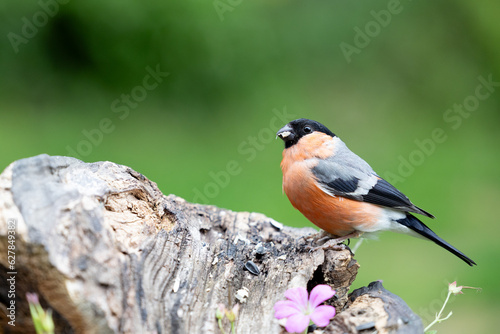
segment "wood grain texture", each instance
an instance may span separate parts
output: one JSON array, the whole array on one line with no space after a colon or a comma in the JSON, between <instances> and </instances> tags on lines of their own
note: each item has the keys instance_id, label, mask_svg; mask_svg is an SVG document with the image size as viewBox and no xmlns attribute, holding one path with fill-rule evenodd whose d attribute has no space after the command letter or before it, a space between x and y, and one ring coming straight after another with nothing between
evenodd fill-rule
<instances>
[{"instance_id":1,"label":"wood grain texture","mask_svg":"<svg viewBox=\"0 0 500 334\"><path fill-rule=\"evenodd\" d=\"M359 266L348 248L342 251L309 251L304 248L305 242L301 237L311 234L315 230L284 227L270 218L258 213L236 212L211 206L193 204L173 195L164 196L153 181L127 167L109 162L85 163L73 158L42 155L13 162L0 176L0 301L5 306L9 301L4 283L7 278L7 221L16 221L16 327L9 326L4 313L0 312L1 328L8 333L34 333L24 293L33 291L39 294L42 306L53 309L57 333L219 333L214 313L218 304L230 305L239 302L235 297L238 291L248 290L248 296L241 306L236 325L237 333L284 333L283 328L274 317L273 303L283 298L284 291L292 287L329 284L338 292L331 302L340 314L347 312L349 288L355 278ZM249 260L258 267L258 276L244 268ZM329 329L324 333L335 333Z\"/></svg>"}]
</instances>

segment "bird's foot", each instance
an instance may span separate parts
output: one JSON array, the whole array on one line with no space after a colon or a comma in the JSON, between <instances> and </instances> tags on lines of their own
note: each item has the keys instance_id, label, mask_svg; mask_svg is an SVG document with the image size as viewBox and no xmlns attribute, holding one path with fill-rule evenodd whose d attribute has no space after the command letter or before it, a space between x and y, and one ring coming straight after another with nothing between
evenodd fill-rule
<instances>
[{"instance_id":1,"label":"bird's foot","mask_svg":"<svg viewBox=\"0 0 500 334\"><path fill-rule=\"evenodd\" d=\"M317 233L304 236L300 238L303 239L307 242L309 242L313 244L318 243L318 242L322 244L323 243L327 240L334 238L335 238L335 236L323 230L321 230Z\"/></svg>"},{"instance_id":2,"label":"bird's foot","mask_svg":"<svg viewBox=\"0 0 500 334\"><path fill-rule=\"evenodd\" d=\"M341 243L351 238L356 238L362 235L364 232L356 231L352 232L342 237L334 238L332 234L327 232L323 231L316 235L312 242L320 245L316 246L309 245L305 247L307 250L314 251L321 249L326 250L334 250L338 251L346 249L347 245Z\"/></svg>"},{"instance_id":3,"label":"bird's foot","mask_svg":"<svg viewBox=\"0 0 500 334\"><path fill-rule=\"evenodd\" d=\"M334 239L331 239L319 246L315 246L309 245L305 246L305 249L310 251L313 252L321 249L326 251L327 250L331 250L340 251L346 249L346 245L341 242L343 241L338 242Z\"/></svg>"}]
</instances>

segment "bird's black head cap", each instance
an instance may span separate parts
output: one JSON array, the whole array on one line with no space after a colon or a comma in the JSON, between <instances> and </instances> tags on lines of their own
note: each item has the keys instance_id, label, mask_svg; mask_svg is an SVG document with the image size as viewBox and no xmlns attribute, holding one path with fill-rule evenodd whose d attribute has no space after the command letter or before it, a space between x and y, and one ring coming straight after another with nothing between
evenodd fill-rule
<instances>
[{"instance_id":1,"label":"bird's black head cap","mask_svg":"<svg viewBox=\"0 0 500 334\"><path fill-rule=\"evenodd\" d=\"M326 127L322 124L316 121L308 119L302 118L290 122L278 131L277 134L285 143L285 148L288 148L294 145L303 137L314 132L321 132L333 137L337 136L333 133Z\"/></svg>"}]
</instances>

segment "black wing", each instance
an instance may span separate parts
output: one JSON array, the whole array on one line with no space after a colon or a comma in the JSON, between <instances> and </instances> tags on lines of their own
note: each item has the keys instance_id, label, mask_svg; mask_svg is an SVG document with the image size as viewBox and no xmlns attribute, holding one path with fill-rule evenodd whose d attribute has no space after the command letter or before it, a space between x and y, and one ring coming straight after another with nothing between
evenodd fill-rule
<instances>
[{"instance_id":1,"label":"black wing","mask_svg":"<svg viewBox=\"0 0 500 334\"><path fill-rule=\"evenodd\" d=\"M406 212L412 212L424 215L433 219L434 216L414 205L406 196L385 180L379 177L367 163L349 150L341 142L337 142L339 148L335 155L328 159L320 160L312 170L322 190L332 196L340 196L356 200L370 203Z\"/></svg>"},{"instance_id":2,"label":"black wing","mask_svg":"<svg viewBox=\"0 0 500 334\"><path fill-rule=\"evenodd\" d=\"M370 203L402 211L407 212L412 212L424 215L433 219L433 215L417 207L402 193L389 183L372 172L368 173L352 168L335 166L330 163L320 163L313 169L313 173L322 189L327 193L333 196L340 196L356 200Z\"/></svg>"},{"instance_id":3,"label":"black wing","mask_svg":"<svg viewBox=\"0 0 500 334\"><path fill-rule=\"evenodd\" d=\"M412 212L424 215L431 218L434 218L434 216L424 210L419 208L412 203L406 196L385 180L380 178L372 189L365 195L361 196L363 201L371 203L404 211Z\"/></svg>"}]
</instances>

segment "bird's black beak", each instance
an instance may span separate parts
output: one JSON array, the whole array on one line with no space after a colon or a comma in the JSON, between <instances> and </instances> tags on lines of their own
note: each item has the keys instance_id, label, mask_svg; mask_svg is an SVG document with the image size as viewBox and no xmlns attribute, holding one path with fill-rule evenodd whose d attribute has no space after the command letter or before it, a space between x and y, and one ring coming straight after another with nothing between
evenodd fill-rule
<instances>
[{"instance_id":1,"label":"bird's black beak","mask_svg":"<svg viewBox=\"0 0 500 334\"><path fill-rule=\"evenodd\" d=\"M294 139L295 137L295 133L294 133L292 128L288 124L283 127L277 132L277 136L279 137L286 142L286 141L290 141Z\"/></svg>"}]
</instances>

